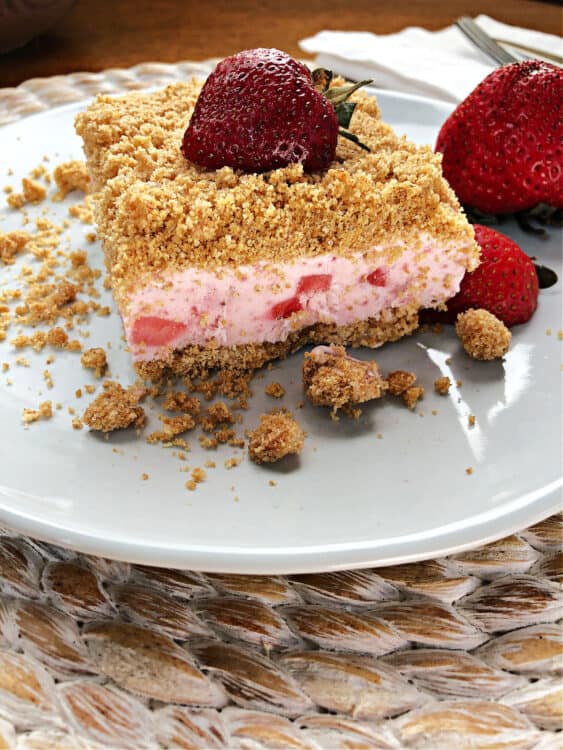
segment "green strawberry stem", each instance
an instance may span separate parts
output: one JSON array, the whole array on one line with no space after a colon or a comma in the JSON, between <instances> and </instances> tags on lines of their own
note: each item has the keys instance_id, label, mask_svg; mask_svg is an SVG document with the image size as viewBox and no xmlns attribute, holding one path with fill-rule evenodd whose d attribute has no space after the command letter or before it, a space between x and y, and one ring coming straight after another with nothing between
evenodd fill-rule
<instances>
[{"instance_id":1,"label":"green strawberry stem","mask_svg":"<svg viewBox=\"0 0 563 750\"><path fill-rule=\"evenodd\" d=\"M330 86L333 79L333 72L323 68L316 68L311 74L315 88L323 94L332 104L340 127L339 134L343 137L352 142L364 150L370 152L370 148L366 145L354 134L348 131L349 125L356 106L356 104L348 101L349 97L360 88L373 82L370 78L359 82L346 84L342 86Z\"/></svg>"},{"instance_id":2,"label":"green strawberry stem","mask_svg":"<svg viewBox=\"0 0 563 750\"><path fill-rule=\"evenodd\" d=\"M367 152L371 152L371 149L358 138L359 137L344 128L340 128L338 132L341 136L350 141L354 143Z\"/></svg>"}]
</instances>

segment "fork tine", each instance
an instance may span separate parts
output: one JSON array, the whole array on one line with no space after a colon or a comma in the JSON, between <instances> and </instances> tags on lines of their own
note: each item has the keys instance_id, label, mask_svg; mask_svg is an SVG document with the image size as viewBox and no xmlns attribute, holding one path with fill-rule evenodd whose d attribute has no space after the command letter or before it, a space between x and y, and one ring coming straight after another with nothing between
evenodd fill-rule
<instances>
[{"instance_id":1,"label":"fork tine","mask_svg":"<svg viewBox=\"0 0 563 750\"><path fill-rule=\"evenodd\" d=\"M457 20L456 24L460 29L475 45L496 62L501 65L517 61L519 59L509 53L484 32L471 18L464 16Z\"/></svg>"}]
</instances>

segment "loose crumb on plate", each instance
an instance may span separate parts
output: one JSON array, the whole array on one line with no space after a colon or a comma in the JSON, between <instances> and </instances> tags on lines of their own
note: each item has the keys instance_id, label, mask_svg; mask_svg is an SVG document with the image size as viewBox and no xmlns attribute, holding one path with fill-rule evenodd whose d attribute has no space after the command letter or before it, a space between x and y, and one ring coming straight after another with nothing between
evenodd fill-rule
<instances>
[{"instance_id":1,"label":"loose crumb on plate","mask_svg":"<svg viewBox=\"0 0 563 750\"><path fill-rule=\"evenodd\" d=\"M334 418L338 409L343 409L351 416L357 417L361 414L361 410L352 408L358 404L381 397L387 389L387 383L382 377L376 362L359 360L349 356L343 346L317 346L309 353L305 353L303 363L303 382L306 394L310 401L316 405L332 407L332 414Z\"/></svg>"},{"instance_id":2,"label":"loose crumb on plate","mask_svg":"<svg viewBox=\"0 0 563 750\"><path fill-rule=\"evenodd\" d=\"M90 404L85 411L82 418L84 423L94 430L105 432L131 427L140 428L145 424L145 412L138 404L144 393L144 389L137 386L131 386L125 390L119 383L108 381L103 384L104 390Z\"/></svg>"},{"instance_id":3,"label":"loose crumb on plate","mask_svg":"<svg viewBox=\"0 0 563 750\"><path fill-rule=\"evenodd\" d=\"M275 412L273 413L260 415L260 425L253 431L249 432L249 439L248 450L250 458L256 463L262 463L275 462L290 454L299 454L303 448L304 440L304 433L301 427L292 415L287 412Z\"/></svg>"},{"instance_id":4,"label":"loose crumb on plate","mask_svg":"<svg viewBox=\"0 0 563 750\"><path fill-rule=\"evenodd\" d=\"M59 201L64 199L68 193L76 190L84 193L88 193L90 180L86 164L82 161L76 160L60 163L54 170L54 178L59 190L54 197L54 201Z\"/></svg>"},{"instance_id":5,"label":"loose crumb on plate","mask_svg":"<svg viewBox=\"0 0 563 750\"><path fill-rule=\"evenodd\" d=\"M38 421L50 419L53 414L51 401L46 401L41 403L40 402L38 409L34 409L24 408L22 414L22 421L25 426Z\"/></svg>"},{"instance_id":6,"label":"loose crumb on plate","mask_svg":"<svg viewBox=\"0 0 563 750\"><path fill-rule=\"evenodd\" d=\"M103 377L107 367L107 358L105 350L100 347L94 347L83 352L80 359L81 365L86 369L93 369L96 377L99 378Z\"/></svg>"},{"instance_id":7,"label":"loose crumb on plate","mask_svg":"<svg viewBox=\"0 0 563 750\"><path fill-rule=\"evenodd\" d=\"M266 386L265 391L266 394L274 398L281 398L285 395L285 391L284 387L280 383L276 381L271 383Z\"/></svg>"},{"instance_id":8,"label":"loose crumb on plate","mask_svg":"<svg viewBox=\"0 0 563 750\"><path fill-rule=\"evenodd\" d=\"M471 309L459 315L456 322L456 332L466 353L472 358L480 360L491 360L503 357L508 352L511 341L511 333L504 323L488 311L481 309Z\"/></svg>"},{"instance_id":9,"label":"loose crumb on plate","mask_svg":"<svg viewBox=\"0 0 563 750\"><path fill-rule=\"evenodd\" d=\"M434 388L437 394L444 396L448 394L451 386L451 382L450 377L444 376L439 378L434 381Z\"/></svg>"},{"instance_id":10,"label":"loose crumb on plate","mask_svg":"<svg viewBox=\"0 0 563 750\"><path fill-rule=\"evenodd\" d=\"M402 397L403 401L408 408L412 410L414 409L418 401L423 398L424 394L424 388L419 386L411 386L402 393Z\"/></svg>"},{"instance_id":11,"label":"loose crumb on plate","mask_svg":"<svg viewBox=\"0 0 563 750\"><path fill-rule=\"evenodd\" d=\"M387 380L389 393L394 396L401 396L416 382L417 376L413 372L399 370L388 373Z\"/></svg>"}]
</instances>

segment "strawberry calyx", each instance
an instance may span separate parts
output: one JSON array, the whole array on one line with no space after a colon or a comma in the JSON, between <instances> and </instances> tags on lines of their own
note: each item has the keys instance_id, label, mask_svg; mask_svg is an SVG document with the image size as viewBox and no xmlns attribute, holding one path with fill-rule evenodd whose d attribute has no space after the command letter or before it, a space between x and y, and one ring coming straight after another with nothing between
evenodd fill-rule
<instances>
[{"instance_id":1,"label":"strawberry calyx","mask_svg":"<svg viewBox=\"0 0 563 750\"><path fill-rule=\"evenodd\" d=\"M373 82L370 78L359 82L330 87L333 77L333 72L324 68L316 68L311 74L314 86L333 106L339 126L339 135L354 143L364 150L369 152L372 150L358 138L358 136L348 130L352 116L356 107L356 103L348 101L349 97L360 88Z\"/></svg>"}]
</instances>

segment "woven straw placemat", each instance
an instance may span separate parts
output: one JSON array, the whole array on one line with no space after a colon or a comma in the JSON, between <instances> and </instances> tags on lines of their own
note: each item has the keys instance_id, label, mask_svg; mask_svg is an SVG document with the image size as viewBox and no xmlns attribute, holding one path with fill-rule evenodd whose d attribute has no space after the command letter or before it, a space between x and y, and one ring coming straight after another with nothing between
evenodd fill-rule
<instances>
[{"instance_id":1,"label":"woven straw placemat","mask_svg":"<svg viewBox=\"0 0 563 750\"><path fill-rule=\"evenodd\" d=\"M561 583L563 516L556 516L496 543L445 559L370 570L284 577L207 574L151 568L89 557L0 530L0 747L37 750L197 748L293 749L359 748L495 749L562 748L563 664ZM15 89L0 90L0 124L64 103L79 101L99 91L117 92L159 85L209 71L209 63L145 64L132 69L32 80Z\"/></svg>"}]
</instances>

